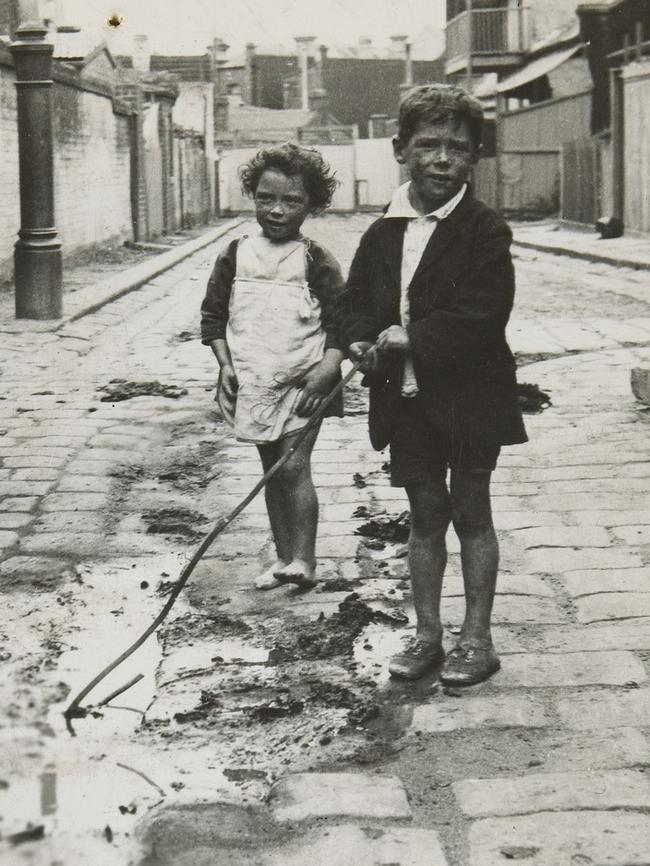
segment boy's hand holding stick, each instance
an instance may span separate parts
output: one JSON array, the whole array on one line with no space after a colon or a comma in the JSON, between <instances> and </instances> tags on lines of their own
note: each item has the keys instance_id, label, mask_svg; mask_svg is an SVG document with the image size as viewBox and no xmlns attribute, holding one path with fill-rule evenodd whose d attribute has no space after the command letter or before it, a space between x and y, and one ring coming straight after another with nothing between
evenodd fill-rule
<instances>
[{"instance_id":1,"label":"boy's hand holding stick","mask_svg":"<svg viewBox=\"0 0 650 866\"><path fill-rule=\"evenodd\" d=\"M360 363L360 370L365 373L374 372L378 369L380 361L379 354L393 352L404 354L410 350L410 343L407 331L402 326L392 325L380 333L375 344L368 341L360 341L350 344L349 353L352 360Z\"/></svg>"}]
</instances>

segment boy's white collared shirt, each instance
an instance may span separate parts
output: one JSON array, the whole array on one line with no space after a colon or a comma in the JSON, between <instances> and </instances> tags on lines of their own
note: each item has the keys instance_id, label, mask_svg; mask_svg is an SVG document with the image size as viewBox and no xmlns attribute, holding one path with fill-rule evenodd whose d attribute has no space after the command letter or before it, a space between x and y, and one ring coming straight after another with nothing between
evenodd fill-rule
<instances>
[{"instance_id":1,"label":"boy's white collared shirt","mask_svg":"<svg viewBox=\"0 0 650 866\"><path fill-rule=\"evenodd\" d=\"M440 207L425 215L420 215L412 206L409 196L410 182L406 182L395 191L384 218L404 218L408 220L404 235L400 277L400 317L402 327L407 327L410 322L410 307L408 289L419 264L425 249L435 230L438 222L448 217L458 205L466 192L467 184L463 185L456 195ZM405 360L402 381L401 396L412 397L418 393L418 386L412 359L408 356Z\"/></svg>"}]
</instances>

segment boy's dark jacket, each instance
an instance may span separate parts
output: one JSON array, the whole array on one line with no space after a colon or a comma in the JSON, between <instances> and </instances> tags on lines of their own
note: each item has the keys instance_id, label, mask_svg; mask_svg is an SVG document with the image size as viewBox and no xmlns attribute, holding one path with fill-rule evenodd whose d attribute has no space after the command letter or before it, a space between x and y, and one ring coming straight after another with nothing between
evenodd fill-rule
<instances>
[{"instance_id":1,"label":"boy's dark jacket","mask_svg":"<svg viewBox=\"0 0 650 866\"><path fill-rule=\"evenodd\" d=\"M439 222L425 250L409 288L411 323L407 328L422 403L431 423L445 434L462 441L506 445L527 441L516 392L515 362L504 335L514 297L514 271L510 254L511 231L501 216L474 198L470 188L449 217ZM337 318L340 338L344 346L362 340L374 341L382 330L399 322L401 255L407 219L379 219L364 233L351 267L346 291L339 297ZM399 357L384 359L381 370L366 377L370 390L369 428L372 445L379 451L389 443L400 398L402 361Z\"/></svg>"}]
</instances>

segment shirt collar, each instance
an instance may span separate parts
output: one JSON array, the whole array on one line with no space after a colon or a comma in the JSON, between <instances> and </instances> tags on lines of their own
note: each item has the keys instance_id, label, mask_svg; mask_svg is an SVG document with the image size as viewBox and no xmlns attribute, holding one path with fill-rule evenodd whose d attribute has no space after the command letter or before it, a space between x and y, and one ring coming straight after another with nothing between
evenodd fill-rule
<instances>
[{"instance_id":1,"label":"shirt collar","mask_svg":"<svg viewBox=\"0 0 650 866\"><path fill-rule=\"evenodd\" d=\"M427 218L439 220L446 219L460 203L467 189L467 182L463 185L456 195L438 208L424 215L419 214L412 206L409 196L410 181L398 187L394 194L383 218L405 218L410 219Z\"/></svg>"}]
</instances>

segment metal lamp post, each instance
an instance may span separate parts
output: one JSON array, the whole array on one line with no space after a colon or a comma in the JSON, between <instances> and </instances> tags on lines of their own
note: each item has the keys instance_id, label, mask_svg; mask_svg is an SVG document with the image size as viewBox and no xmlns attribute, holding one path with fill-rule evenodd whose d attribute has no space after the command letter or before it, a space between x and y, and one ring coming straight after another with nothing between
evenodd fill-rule
<instances>
[{"instance_id":1,"label":"metal lamp post","mask_svg":"<svg viewBox=\"0 0 650 866\"><path fill-rule=\"evenodd\" d=\"M14 254L17 318L44 319L62 317L62 284L61 245L54 222L54 183L52 105L52 62L53 46L44 40L48 30L38 19L38 13L33 3L21 3L21 23L10 47L16 71L17 103L19 138L19 161L21 224Z\"/></svg>"}]
</instances>

